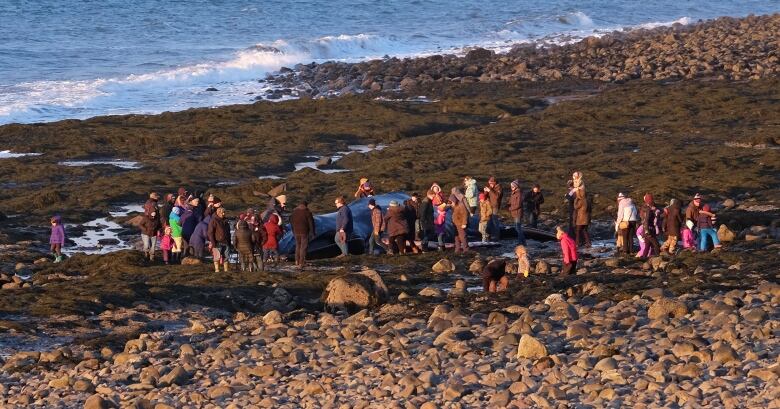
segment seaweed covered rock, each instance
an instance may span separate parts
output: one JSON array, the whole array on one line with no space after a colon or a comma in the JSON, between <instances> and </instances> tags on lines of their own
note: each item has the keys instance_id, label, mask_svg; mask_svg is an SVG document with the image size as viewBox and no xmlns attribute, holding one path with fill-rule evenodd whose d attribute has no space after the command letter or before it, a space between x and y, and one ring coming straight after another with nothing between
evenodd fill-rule
<instances>
[{"instance_id":1,"label":"seaweed covered rock","mask_svg":"<svg viewBox=\"0 0 780 409\"><path fill-rule=\"evenodd\" d=\"M722 224L719 228L717 232L718 239L722 242L730 242L735 240L737 235L724 224Z\"/></svg>"},{"instance_id":2,"label":"seaweed covered rock","mask_svg":"<svg viewBox=\"0 0 780 409\"><path fill-rule=\"evenodd\" d=\"M374 270L365 270L355 273L350 273L334 279L329 282L322 296L322 299L327 309L332 310L342 309L351 310L370 308L377 306L385 302L388 296L388 290L386 286L378 272Z\"/></svg>"}]
</instances>

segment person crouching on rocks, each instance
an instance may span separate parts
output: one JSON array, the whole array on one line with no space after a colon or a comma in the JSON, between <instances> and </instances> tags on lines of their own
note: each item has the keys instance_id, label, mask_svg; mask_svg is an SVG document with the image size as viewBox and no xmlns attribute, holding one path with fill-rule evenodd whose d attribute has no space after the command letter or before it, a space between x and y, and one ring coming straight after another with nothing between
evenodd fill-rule
<instances>
[{"instance_id":1,"label":"person crouching on rocks","mask_svg":"<svg viewBox=\"0 0 780 409\"><path fill-rule=\"evenodd\" d=\"M236 225L234 236L234 245L238 253L240 268L242 272L248 271L252 272L254 264L253 261L253 257L255 244L252 237L252 232L246 220L246 214L239 215L239 220Z\"/></svg>"},{"instance_id":2,"label":"person crouching on rocks","mask_svg":"<svg viewBox=\"0 0 780 409\"><path fill-rule=\"evenodd\" d=\"M64 246L66 237L64 227L61 220L61 217L57 215L50 219L51 226L50 245L50 249L54 258L54 262L58 263L62 261L62 247Z\"/></svg>"},{"instance_id":3,"label":"person crouching on rocks","mask_svg":"<svg viewBox=\"0 0 780 409\"><path fill-rule=\"evenodd\" d=\"M483 269L481 276L483 281L483 288L485 292L498 292L506 290L508 286L508 278L506 274L506 260L502 259L494 259L487 264Z\"/></svg>"},{"instance_id":4,"label":"person crouching on rocks","mask_svg":"<svg viewBox=\"0 0 780 409\"><path fill-rule=\"evenodd\" d=\"M156 209L153 209L150 213L142 215L142 218L139 224L140 229L144 255L146 257L153 262L157 238L162 228L162 226Z\"/></svg>"},{"instance_id":5,"label":"person crouching on rocks","mask_svg":"<svg viewBox=\"0 0 780 409\"><path fill-rule=\"evenodd\" d=\"M216 209L208 227L209 249L213 256L215 271L217 274L219 271L219 266L222 265L224 272L229 272L229 263L228 254L230 246L230 226L225 216L225 212L224 208L220 207Z\"/></svg>"},{"instance_id":6,"label":"person crouching on rocks","mask_svg":"<svg viewBox=\"0 0 780 409\"><path fill-rule=\"evenodd\" d=\"M172 230L170 226L165 226L163 230L160 234L160 247L162 254L164 263L167 265L169 264L171 256L171 251L176 249L176 245L175 241L172 236Z\"/></svg>"},{"instance_id":7,"label":"person crouching on rocks","mask_svg":"<svg viewBox=\"0 0 780 409\"><path fill-rule=\"evenodd\" d=\"M526 278L529 276L530 266L529 260L527 254L527 248L523 245L519 245L515 247L515 254L518 260L518 268L517 273L518 277L522 275L522 276Z\"/></svg>"},{"instance_id":8,"label":"person crouching on rocks","mask_svg":"<svg viewBox=\"0 0 780 409\"><path fill-rule=\"evenodd\" d=\"M276 214L272 214L264 225L265 232L267 237L263 246L263 259L267 262L273 261L274 267L278 264L279 260L278 243L282 236L283 232L278 223L278 217Z\"/></svg>"},{"instance_id":9,"label":"person crouching on rocks","mask_svg":"<svg viewBox=\"0 0 780 409\"><path fill-rule=\"evenodd\" d=\"M576 271L577 259L578 259L576 246L573 239L570 237L562 227L558 226L556 228L556 237L560 242L563 260L563 267L561 271L562 276L572 275Z\"/></svg>"}]
</instances>

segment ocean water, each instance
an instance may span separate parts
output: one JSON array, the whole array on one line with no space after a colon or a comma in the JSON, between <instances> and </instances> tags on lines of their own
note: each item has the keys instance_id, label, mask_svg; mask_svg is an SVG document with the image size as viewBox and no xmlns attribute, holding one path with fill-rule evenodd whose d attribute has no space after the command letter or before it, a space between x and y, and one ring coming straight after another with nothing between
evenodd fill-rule
<instances>
[{"instance_id":1,"label":"ocean water","mask_svg":"<svg viewBox=\"0 0 780 409\"><path fill-rule=\"evenodd\" d=\"M321 1L289 0L282 1L214 0L165 1L149 0L0 0L0 124L16 122L30 123L111 114L148 113L249 102L265 91L265 85L256 81L283 66L332 60L351 61L388 56L405 56L462 52L464 47L482 46L500 50L510 48L513 43L535 41L564 42L616 30L662 25L677 22L684 24L715 17L780 12L779 0L665 0L647 1L603 0L586 2L570 0L447 0Z\"/></svg>"}]
</instances>

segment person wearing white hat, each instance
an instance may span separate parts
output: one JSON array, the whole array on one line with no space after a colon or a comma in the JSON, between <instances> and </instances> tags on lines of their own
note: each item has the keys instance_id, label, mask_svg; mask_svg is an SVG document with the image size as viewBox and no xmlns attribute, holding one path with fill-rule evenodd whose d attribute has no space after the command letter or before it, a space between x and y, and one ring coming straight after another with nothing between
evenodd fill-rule
<instances>
[{"instance_id":1,"label":"person wearing white hat","mask_svg":"<svg viewBox=\"0 0 780 409\"><path fill-rule=\"evenodd\" d=\"M625 255L633 253L633 238L636 232L639 217L637 209L632 199L621 193L619 193L617 198L618 208L615 224L615 232L621 237L622 251Z\"/></svg>"}]
</instances>

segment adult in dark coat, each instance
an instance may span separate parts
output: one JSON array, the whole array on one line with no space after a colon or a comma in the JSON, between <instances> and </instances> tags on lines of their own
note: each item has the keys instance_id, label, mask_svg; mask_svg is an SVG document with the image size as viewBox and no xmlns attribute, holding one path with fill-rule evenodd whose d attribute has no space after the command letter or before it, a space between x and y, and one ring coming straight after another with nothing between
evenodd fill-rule
<instances>
[{"instance_id":1,"label":"adult in dark coat","mask_svg":"<svg viewBox=\"0 0 780 409\"><path fill-rule=\"evenodd\" d=\"M353 219L351 209L346 204L346 199L342 196L335 199L335 204L337 208L336 227L336 233L334 239L342 254L337 257L345 257L349 254L347 242L353 231Z\"/></svg>"},{"instance_id":2,"label":"adult in dark coat","mask_svg":"<svg viewBox=\"0 0 780 409\"><path fill-rule=\"evenodd\" d=\"M421 201L418 214L419 222L421 231L420 235L422 251L428 251L428 244L431 239L435 237L434 214L434 208L433 203L434 193L429 191L424 199Z\"/></svg>"},{"instance_id":3,"label":"adult in dark coat","mask_svg":"<svg viewBox=\"0 0 780 409\"><path fill-rule=\"evenodd\" d=\"M672 199L669 206L664 209L664 216L663 231L666 235L667 238L661 247L662 251L675 254L677 242L680 236L680 232L684 222L684 219L681 210L680 202L676 199Z\"/></svg>"},{"instance_id":4,"label":"adult in dark coat","mask_svg":"<svg viewBox=\"0 0 780 409\"><path fill-rule=\"evenodd\" d=\"M384 225L388 235L393 255L394 254L406 254L406 248L405 243L408 232L408 226L404 210L397 201L394 200L390 202L389 207L384 217Z\"/></svg>"},{"instance_id":5,"label":"adult in dark coat","mask_svg":"<svg viewBox=\"0 0 780 409\"><path fill-rule=\"evenodd\" d=\"M252 231L249 226L246 220L239 220L236 225L234 237L234 245L238 253L241 271L247 271L247 269L251 272L253 269L253 259L254 249L256 245L253 239Z\"/></svg>"},{"instance_id":6,"label":"adult in dark coat","mask_svg":"<svg viewBox=\"0 0 780 409\"><path fill-rule=\"evenodd\" d=\"M202 219L195 228L193 232L190 237L190 245L193 249L193 255L197 258L202 259L204 256L204 251L208 237L208 227L211 220L212 216L208 215Z\"/></svg>"},{"instance_id":7,"label":"adult in dark coat","mask_svg":"<svg viewBox=\"0 0 780 409\"><path fill-rule=\"evenodd\" d=\"M162 230L162 225L159 216L156 211L153 211L149 214L144 214L139 225L141 233L144 254L151 262L154 258L155 248L156 246L157 236Z\"/></svg>"},{"instance_id":8,"label":"adult in dark coat","mask_svg":"<svg viewBox=\"0 0 780 409\"><path fill-rule=\"evenodd\" d=\"M416 193L413 193L410 199L405 200L403 204L404 206L404 214L407 224L407 234L405 239L410 249L416 253L420 250L416 245L417 234L419 229L418 217L420 205L421 204Z\"/></svg>"},{"instance_id":9,"label":"adult in dark coat","mask_svg":"<svg viewBox=\"0 0 780 409\"><path fill-rule=\"evenodd\" d=\"M517 236L517 245L525 245L526 243L522 225L523 213L523 195L521 190L519 180L515 180L510 183L511 193L509 201L509 210L514 222Z\"/></svg>"},{"instance_id":10,"label":"adult in dark coat","mask_svg":"<svg viewBox=\"0 0 780 409\"><path fill-rule=\"evenodd\" d=\"M591 247L591 242L588 230L590 222L590 218L591 214L587 193L584 186L575 186L575 189L573 205L574 209L574 223L576 227L575 240L576 245L580 247L580 243L584 241L585 247Z\"/></svg>"},{"instance_id":11,"label":"adult in dark coat","mask_svg":"<svg viewBox=\"0 0 780 409\"><path fill-rule=\"evenodd\" d=\"M640 210L640 214L643 230L643 236L646 246L650 246L656 255L660 255L660 246L657 240L656 233L656 209L652 195L648 193L644 197L644 204Z\"/></svg>"},{"instance_id":12,"label":"adult in dark coat","mask_svg":"<svg viewBox=\"0 0 780 409\"><path fill-rule=\"evenodd\" d=\"M538 184L534 184L532 191L528 194L526 199L528 212L527 213L529 221L529 225L535 229L538 225L538 221L542 204L544 203L544 197Z\"/></svg>"},{"instance_id":13,"label":"adult in dark coat","mask_svg":"<svg viewBox=\"0 0 780 409\"><path fill-rule=\"evenodd\" d=\"M231 239L230 226L225 216L225 209L219 206L214 212L212 219L209 224L208 229L209 247L212 253L214 260L215 272L219 273L219 267L221 263L225 272L229 272L229 264L228 255Z\"/></svg>"},{"instance_id":14,"label":"adult in dark coat","mask_svg":"<svg viewBox=\"0 0 780 409\"><path fill-rule=\"evenodd\" d=\"M308 203L303 200L293 211L290 219L293 233L296 245L295 255L296 265L299 269L304 266L309 242L315 235L315 225L312 212L308 208Z\"/></svg>"},{"instance_id":15,"label":"adult in dark coat","mask_svg":"<svg viewBox=\"0 0 780 409\"><path fill-rule=\"evenodd\" d=\"M501 208L503 197L503 187L496 181L495 177L490 176L487 184L482 190L488 195L489 201L493 210L493 214L491 216L490 226L488 230L493 241L498 241L500 233L499 212Z\"/></svg>"}]
</instances>

